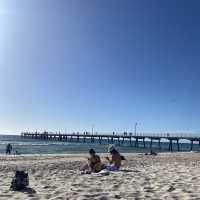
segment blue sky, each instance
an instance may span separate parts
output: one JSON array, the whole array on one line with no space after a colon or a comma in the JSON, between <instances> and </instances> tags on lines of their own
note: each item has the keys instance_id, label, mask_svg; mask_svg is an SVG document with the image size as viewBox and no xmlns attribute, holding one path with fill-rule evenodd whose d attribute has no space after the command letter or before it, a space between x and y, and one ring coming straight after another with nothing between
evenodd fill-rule
<instances>
[{"instance_id":1,"label":"blue sky","mask_svg":"<svg viewBox=\"0 0 200 200\"><path fill-rule=\"evenodd\" d=\"M21 0L17 1L5 0L0 0L0 133L18 133L23 130L41 130L81 131L90 130L93 123L96 131L131 131L137 121L139 132L200 132L200 120L199 116L200 110L200 58L200 24L199 1L173 0L168 1L160 0L129 0L125 1L119 0L55 0Z\"/></svg>"}]
</instances>

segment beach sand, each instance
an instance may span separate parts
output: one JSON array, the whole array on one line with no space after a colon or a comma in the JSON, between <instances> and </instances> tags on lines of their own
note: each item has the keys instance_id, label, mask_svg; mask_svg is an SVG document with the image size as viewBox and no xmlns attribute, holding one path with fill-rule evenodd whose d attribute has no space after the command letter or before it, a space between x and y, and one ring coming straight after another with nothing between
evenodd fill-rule
<instances>
[{"instance_id":1,"label":"beach sand","mask_svg":"<svg viewBox=\"0 0 200 200\"><path fill-rule=\"evenodd\" d=\"M156 200L161 199L200 199L200 154L196 153L166 153L155 156L146 156L142 154L125 154L128 160L128 161L123 164L122 171L113 173L109 175L80 175L79 168L84 162L87 155L32 155L8 156L0 155L0 200L36 200L40 199L61 200L93 200L97 199L101 200L114 199L152 199ZM14 192L9 190L10 185L16 166L20 166L24 169L28 170L31 190L27 192Z\"/></svg>"}]
</instances>

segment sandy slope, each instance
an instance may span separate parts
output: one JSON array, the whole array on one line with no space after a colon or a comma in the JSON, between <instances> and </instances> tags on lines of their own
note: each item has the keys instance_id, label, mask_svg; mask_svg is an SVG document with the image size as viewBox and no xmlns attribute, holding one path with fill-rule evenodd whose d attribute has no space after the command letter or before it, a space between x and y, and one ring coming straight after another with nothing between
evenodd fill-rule
<instances>
[{"instance_id":1,"label":"sandy slope","mask_svg":"<svg viewBox=\"0 0 200 200\"><path fill-rule=\"evenodd\" d=\"M0 156L0 200L24 199L22 200L52 199L87 200L102 199L100 200L113 199L182 199L200 199L200 154L196 153L186 153L174 154L161 154L157 156L145 156L141 154L127 154L128 162L124 164L123 171L106 176L96 175L80 175L78 171L79 168L85 160L85 155L50 155L34 156L30 155L26 156L8 156L10 157ZM21 166L29 171L31 190L26 193L9 191L10 184L16 165Z\"/></svg>"}]
</instances>

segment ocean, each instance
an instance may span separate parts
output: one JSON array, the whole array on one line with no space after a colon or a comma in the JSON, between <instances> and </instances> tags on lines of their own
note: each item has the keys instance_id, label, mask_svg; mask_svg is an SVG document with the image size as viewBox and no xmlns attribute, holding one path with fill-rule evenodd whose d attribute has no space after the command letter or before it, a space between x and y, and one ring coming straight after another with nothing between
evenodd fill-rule
<instances>
[{"instance_id":1,"label":"ocean","mask_svg":"<svg viewBox=\"0 0 200 200\"><path fill-rule=\"evenodd\" d=\"M84 153L88 152L88 149L93 148L99 153L106 153L107 151L108 146L107 141L104 141L103 144L98 144L98 140L94 143L84 143L70 142L48 141L41 140L27 139L23 139L18 135L0 135L0 154L5 153L6 144L11 143L13 148L13 152L18 152L21 154L53 154L76 153ZM128 141L123 144L123 146L118 146L116 143L116 148L121 152L132 153L145 152L149 152L150 150L149 148L143 148L143 143L139 143L140 148L131 147L130 148L129 143ZM162 144L162 148L163 149L159 150L157 142L153 142L153 144L152 148L157 152L167 152L169 143L164 142L160 143ZM180 147L181 151L190 151L190 143L180 143ZM198 151L200 150L200 146L198 144L194 144L193 151ZM177 146L174 142L173 147L173 152L177 151ZM147 141L146 144L147 147L149 146L150 142Z\"/></svg>"}]
</instances>

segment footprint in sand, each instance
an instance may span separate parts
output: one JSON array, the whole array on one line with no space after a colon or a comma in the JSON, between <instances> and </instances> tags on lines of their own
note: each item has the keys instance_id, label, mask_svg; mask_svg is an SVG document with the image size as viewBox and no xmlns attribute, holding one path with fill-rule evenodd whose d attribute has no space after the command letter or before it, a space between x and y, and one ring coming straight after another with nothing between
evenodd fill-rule
<instances>
[{"instance_id":1,"label":"footprint in sand","mask_svg":"<svg viewBox=\"0 0 200 200\"><path fill-rule=\"evenodd\" d=\"M169 192L173 192L172 191L176 190L176 188L172 186L171 185L167 191Z\"/></svg>"}]
</instances>

